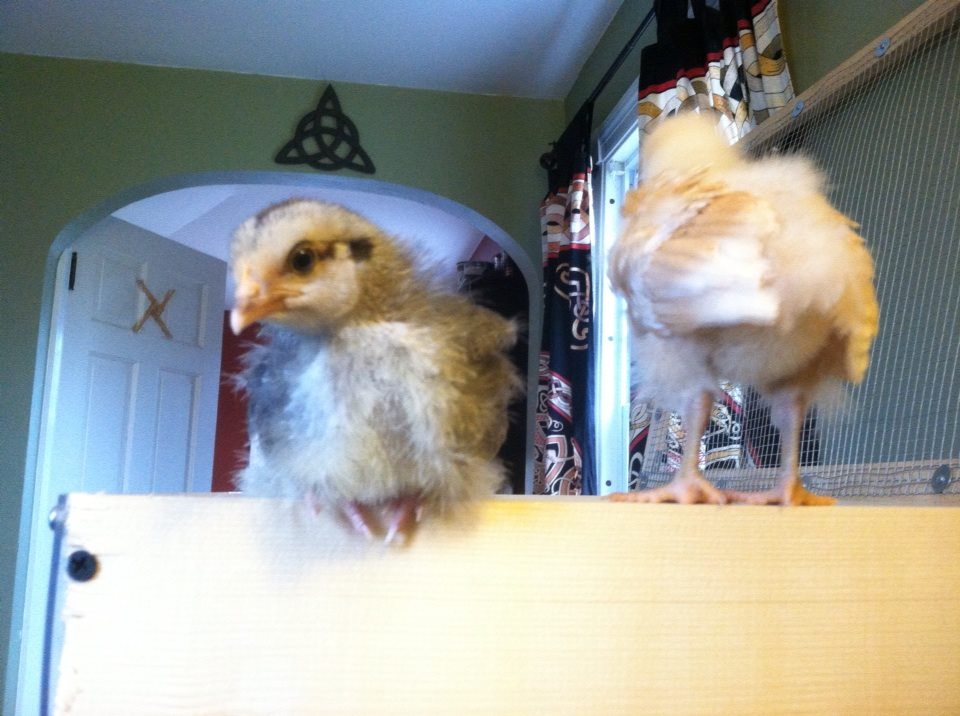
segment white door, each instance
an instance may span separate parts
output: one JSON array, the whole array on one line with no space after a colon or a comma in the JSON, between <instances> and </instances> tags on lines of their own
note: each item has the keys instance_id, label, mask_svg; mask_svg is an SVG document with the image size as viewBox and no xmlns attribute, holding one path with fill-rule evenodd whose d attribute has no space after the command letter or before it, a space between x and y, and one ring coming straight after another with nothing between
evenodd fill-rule
<instances>
[{"instance_id":1,"label":"white door","mask_svg":"<svg viewBox=\"0 0 960 716\"><path fill-rule=\"evenodd\" d=\"M117 219L109 217L89 230L60 258L48 354L35 505L31 535L20 665L17 714L39 714L45 626L54 536L46 518L62 493L75 492L132 493L210 491L218 394L226 263Z\"/></svg>"}]
</instances>

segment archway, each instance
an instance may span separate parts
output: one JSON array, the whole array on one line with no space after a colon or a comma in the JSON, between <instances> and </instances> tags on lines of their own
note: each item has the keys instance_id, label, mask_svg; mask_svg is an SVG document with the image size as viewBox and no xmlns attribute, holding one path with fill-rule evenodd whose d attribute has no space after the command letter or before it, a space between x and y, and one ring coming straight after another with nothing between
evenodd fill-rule
<instances>
[{"instance_id":1,"label":"archway","mask_svg":"<svg viewBox=\"0 0 960 716\"><path fill-rule=\"evenodd\" d=\"M57 384L56 354L63 349L63 327L59 318L71 250L105 222L123 223L167 241L180 243L224 261L231 232L243 219L270 204L294 196L314 197L341 203L422 247L432 243L429 261L448 266L453 281L457 262L490 257L499 250L508 255L525 281L528 297L528 346L539 345L540 296L538 270L522 247L493 222L463 205L430 192L372 180L293 173L229 172L186 175L159 180L116 195L73 221L63 229L51 246L46 265L24 489L24 514L18 557L13 620L21 626L21 644L11 644L11 658L18 663L18 692L26 704L43 702L42 672L45 624L50 607L48 590L54 540L46 521L58 498L44 481L52 403ZM528 491L532 483L533 415L537 375L536 351L528 349L526 364L527 386L523 479Z\"/></svg>"}]
</instances>

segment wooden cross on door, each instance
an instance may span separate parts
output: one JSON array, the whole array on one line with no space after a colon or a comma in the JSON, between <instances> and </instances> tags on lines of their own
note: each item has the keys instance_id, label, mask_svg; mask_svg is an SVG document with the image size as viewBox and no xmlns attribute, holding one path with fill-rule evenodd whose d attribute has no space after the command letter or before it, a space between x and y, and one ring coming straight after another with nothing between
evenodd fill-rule
<instances>
[{"instance_id":1,"label":"wooden cross on door","mask_svg":"<svg viewBox=\"0 0 960 716\"><path fill-rule=\"evenodd\" d=\"M172 339L172 334L163 320L162 314L165 309L168 302L175 292L173 289L168 290L161 301L157 301L154 296L142 280L138 278L136 282L137 285L149 300L149 304L143 315L132 327L135 333L139 333L149 318L154 320L168 339Z\"/></svg>"}]
</instances>

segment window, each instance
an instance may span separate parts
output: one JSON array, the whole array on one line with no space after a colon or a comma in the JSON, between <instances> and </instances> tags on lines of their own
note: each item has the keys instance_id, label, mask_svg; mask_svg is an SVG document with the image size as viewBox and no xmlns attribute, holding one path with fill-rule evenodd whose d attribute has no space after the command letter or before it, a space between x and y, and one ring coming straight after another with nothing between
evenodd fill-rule
<instances>
[{"instance_id":1,"label":"window","mask_svg":"<svg viewBox=\"0 0 960 716\"><path fill-rule=\"evenodd\" d=\"M624 195L637 184L639 173L639 139L636 106L637 87L635 82L618 104L602 127L595 153L598 161L599 205L595 212L597 219L595 265L596 285L596 324L598 332L596 383L596 425L598 489L600 494L627 491L629 477L630 415L630 343L625 302L613 293L606 277L606 255L618 235Z\"/></svg>"}]
</instances>

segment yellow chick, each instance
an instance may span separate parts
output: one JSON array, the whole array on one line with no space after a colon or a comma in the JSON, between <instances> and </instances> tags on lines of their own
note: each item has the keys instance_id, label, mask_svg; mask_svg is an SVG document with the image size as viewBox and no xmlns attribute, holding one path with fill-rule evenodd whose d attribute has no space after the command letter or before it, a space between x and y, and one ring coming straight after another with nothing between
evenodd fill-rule
<instances>
[{"instance_id":1,"label":"yellow chick","mask_svg":"<svg viewBox=\"0 0 960 716\"><path fill-rule=\"evenodd\" d=\"M448 514L460 505L493 493L504 479L504 468L495 457L507 431L507 406L521 384L506 353L517 338L515 324L459 296L434 287L403 248L376 225L338 205L307 200L294 200L271 207L246 221L236 232L230 256L237 287L230 325L237 334L252 322L263 322L264 343L250 349L240 382L249 397L250 460L238 477L238 487L247 494L305 499L316 509L330 509L359 533L401 543L411 534L422 512Z\"/></svg>"},{"instance_id":2,"label":"yellow chick","mask_svg":"<svg viewBox=\"0 0 960 716\"><path fill-rule=\"evenodd\" d=\"M824 195L824 179L810 161L800 156L772 156L752 161L720 135L712 119L696 114L683 114L665 121L646 137L640 150L644 182L626 197L622 232L610 255L608 271L614 290L624 297L639 357L645 369L645 392L657 405L680 412L686 431L682 463L672 481L663 487L614 497L619 500L680 503L829 504L834 500L807 492L799 478L799 443L804 414L823 388L861 380L868 366L870 346L878 330L878 307L873 284L873 262L853 222L833 208ZM698 467L698 446L721 381L755 386L770 403L773 423L781 433L781 478L773 491L758 493L723 492L710 485Z\"/></svg>"}]
</instances>

